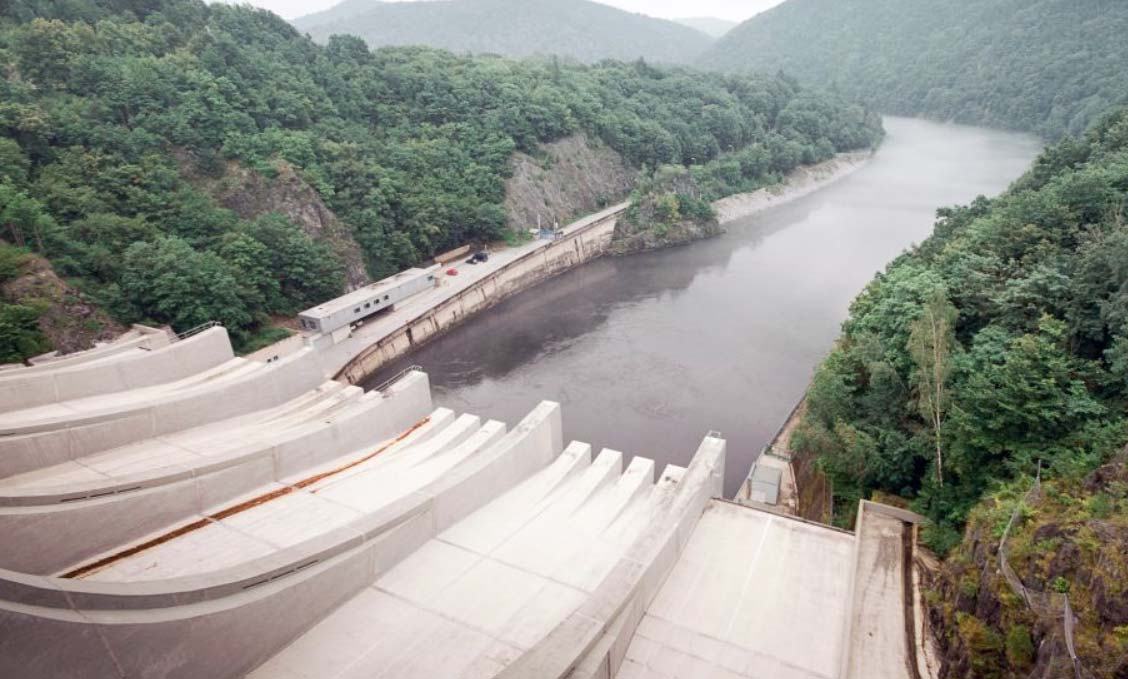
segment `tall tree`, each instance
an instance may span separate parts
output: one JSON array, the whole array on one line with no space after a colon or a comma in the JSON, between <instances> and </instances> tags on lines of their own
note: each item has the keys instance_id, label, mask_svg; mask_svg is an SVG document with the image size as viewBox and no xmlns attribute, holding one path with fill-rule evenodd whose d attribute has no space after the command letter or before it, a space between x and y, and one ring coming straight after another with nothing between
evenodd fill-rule
<instances>
[{"instance_id":1,"label":"tall tree","mask_svg":"<svg viewBox=\"0 0 1128 679\"><path fill-rule=\"evenodd\" d=\"M943 486L943 456L942 431L949 395L948 384L952 373L951 356L955 342L954 327L959 313L949 301L943 289L937 288L924 305L921 316L911 325L908 349L916 368L913 374L913 384L917 393L917 403L921 416L925 418L933 429L935 450L935 459L938 485Z\"/></svg>"}]
</instances>

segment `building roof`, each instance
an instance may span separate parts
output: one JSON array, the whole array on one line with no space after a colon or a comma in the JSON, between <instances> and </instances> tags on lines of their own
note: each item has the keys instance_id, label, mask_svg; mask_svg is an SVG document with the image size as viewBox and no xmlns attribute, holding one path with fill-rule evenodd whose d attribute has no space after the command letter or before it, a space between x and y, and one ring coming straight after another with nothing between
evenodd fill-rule
<instances>
[{"instance_id":1,"label":"building roof","mask_svg":"<svg viewBox=\"0 0 1128 679\"><path fill-rule=\"evenodd\" d=\"M384 294L406 283L430 273L430 269L411 268L395 275L365 286L302 312L301 316L321 319L371 300L373 297Z\"/></svg>"}]
</instances>

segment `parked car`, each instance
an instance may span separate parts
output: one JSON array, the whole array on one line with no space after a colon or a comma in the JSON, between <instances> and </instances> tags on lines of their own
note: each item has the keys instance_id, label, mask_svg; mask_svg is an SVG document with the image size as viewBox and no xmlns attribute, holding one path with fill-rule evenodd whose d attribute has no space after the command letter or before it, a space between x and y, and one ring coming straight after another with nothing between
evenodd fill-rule
<instances>
[{"instance_id":1,"label":"parked car","mask_svg":"<svg viewBox=\"0 0 1128 679\"><path fill-rule=\"evenodd\" d=\"M447 270L446 274L449 276L457 276L459 273L457 269L453 268Z\"/></svg>"},{"instance_id":2,"label":"parked car","mask_svg":"<svg viewBox=\"0 0 1128 679\"><path fill-rule=\"evenodd\" d=\"M485 250L480 250L482 251L475 252L471 259L474 264L488 262L489 257L489 253Z\"/></svg>"}]
</instances>

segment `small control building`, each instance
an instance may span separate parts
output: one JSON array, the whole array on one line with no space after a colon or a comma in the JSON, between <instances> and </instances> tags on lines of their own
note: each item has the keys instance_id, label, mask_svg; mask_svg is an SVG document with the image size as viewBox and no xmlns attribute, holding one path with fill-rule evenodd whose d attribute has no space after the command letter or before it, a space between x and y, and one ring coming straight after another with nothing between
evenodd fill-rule
<instances>
[{"instance_id":1,"label":"small control building","mask_svg":"<svg viewBox=\"0 0 1128 679\"><path fill-rule=\"evenodd\" d=\"M413 268L366 286L307 310L299 314L299 324L302 330L329 334L391 307L397 303L436 285L435 270Z\"/></svg>"}]
</instances>

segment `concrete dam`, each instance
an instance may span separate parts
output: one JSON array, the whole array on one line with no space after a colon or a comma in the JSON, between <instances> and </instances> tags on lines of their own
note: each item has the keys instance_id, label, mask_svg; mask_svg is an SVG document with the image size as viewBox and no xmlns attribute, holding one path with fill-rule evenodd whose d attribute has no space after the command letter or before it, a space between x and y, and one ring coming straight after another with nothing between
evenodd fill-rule
<instances>
[{"instance_id":1,"label":"concrete dam","mask_svg":"<svg viewBox=\"0 0 1128 679\"><path fill-rule=\"evenodd\" d=\"M567 440L561 406L543 401L517 423L493 421L433 406L427 374L412 369L371 392L330 378L352 337L311 337L264 357L235 358L224 328L215 326L183 338L139 328L109 346L0 374L0 596L0 677L40 678L225 678L496 677L539 679L638 677L855 678L931 676L917 584L917 516L865 502L853 533L802 521L764 503L735 504L721 497L727 445L721 433L706 433L688 465L659 468L647 459Z\"/></svg>"}]
</instances>

